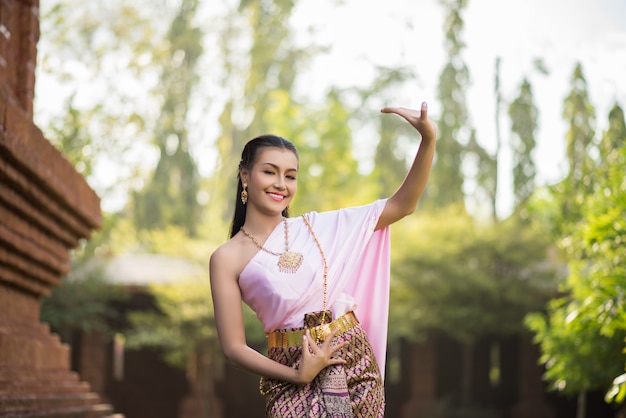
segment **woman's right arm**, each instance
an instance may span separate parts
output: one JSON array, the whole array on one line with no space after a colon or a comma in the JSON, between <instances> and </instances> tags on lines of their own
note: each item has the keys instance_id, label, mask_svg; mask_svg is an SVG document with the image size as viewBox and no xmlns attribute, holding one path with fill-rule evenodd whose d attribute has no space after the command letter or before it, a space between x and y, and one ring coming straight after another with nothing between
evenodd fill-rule
<instances>
[{"instance_id":1,"label":"woman's right arm","mask_svg":"<svg viewBox=\"0 0 626 418\"><path fill-rule=\"evenodd\" d=\"M237 281L236 262L233 252L226 251L225 247L220 247L210 258L210 279L215 318L219 342L225 357L235 365L260 376L270 377L300 385L308 383L323 369L331 364L345 363L342 359L334 358L333 354L344 345L330 346L331 337L320 347L309 343L309 339L303 337L303 358L299 369L295 369L276 362L261 354L247 345L243 317L241 293Z\"/></svg>"}]
</instances>

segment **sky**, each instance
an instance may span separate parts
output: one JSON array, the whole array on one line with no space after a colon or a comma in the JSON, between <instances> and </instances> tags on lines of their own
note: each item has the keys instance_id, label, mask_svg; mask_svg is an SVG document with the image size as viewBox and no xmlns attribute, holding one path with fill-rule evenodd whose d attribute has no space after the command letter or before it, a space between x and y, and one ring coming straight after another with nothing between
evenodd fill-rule
<instances>
[{"instance_id":1,"label":"sky","mask_svg":"<svg viewBox=\"0 0 626 418\"><path fill-rule=\"evenodd\" d=\"M523 78L527 77L531 83L539 115L538 145L535 154L539 185L554 183L562 178L567 168L564 161L566 127L562 118L563 102L570 89L570 77L577 62L582 63L592 104L596 107L598 133L606 129L608 112L615 102L626 108L626 0L469 0L463 15L465 26L462 36L466 46L462 54L471 76L471 86L466 97L472 125L476 130L478 141L492 151L495 146L495 123L494 72L496 57L501 58L500 75L504 102L512 101L517 95ZM437 0L298 0L290 23L296 28L294 42L302 46L327 45L330 52L319 56L298 74L298 92L312 101L322 100L329 86L348 87L367 87L372 79L374 66L409 67L415 70L416 78L391 102L371 100L367 105L377 107L361 111L371 112L372 118L389 117L378 113L380 106L391 105L419 108L422 101L428 102L430 115L435 119L442 115L435 95L439 76L446 61L443 24L444 10ZM206 176L215 164L211 149L219 131L217 120L221 108L217 100L207 100L196 107L191 123L202 121L197 140L197 155L200 172ZM44 121L47 114L55 114L61 95L74 90L54 83L39 65L36 98L55 98L36 100L36 119ZM511 210L510 173L512 164L509 151L505 145L500 156L500 182L498 210L502 216ZM125 171L105 164L97 169L97 187L109 187L119 181L113 174ZM126 195L126 191L105 196L102 202L103 210L110 211L120 210ZM97 97L95 81L87 78L76 82L89 84L77 91L86 99ZM505 144L510 138L506 106L501 112L501 132ZM136 159L154 164L158 156L152 151L138 150ZM205 2L207 15L219 16L217 9L224 7L222 3ZM536 58L541 58L550 73L544 76L532 66ZM210 78L213 57L209 56L201 72ZM358 155L367 156L373 147L364 140ZM376 135L372 132L357 132L356 136ZM206 48L209 54L216 48Z\"/></svg>"},{"instance_id":2,"label":"sky","mask_svg":"<svg viewBox=\"0 0 626 418\"><path fill-rule=\"evenodd\" d=\"M536 154L539 185L554 183L562 178L567 168L564 160L566 127L562 117L563 102L571 87L570 78L576 63L582 63L592 104L596 107L598 133L606 129L608 112L615 102L626 108L626 0L470 0L463 14L465 25L463 36L466 46L462 56L470 72L471 84L467 97L472 126L476 129L478 140L489 149L494 149L496 136L494 83L496 58L500 57L500 80L505 103L514 100L524 77L529 78L540 115ZM348 0L341 2L310 0L298 3L294 20L296 27L306 28L310 23L319 30L314 35L302 34L302 41L312 40L332 46L331 53L310 67L309 73L301 75L307 86L318 89L323 94L323 85L328 83L348 86L355 83L366 86L371 76L371 64L413 66L418 74L415 84L390 104L417 108L422 101L428 101L430 114L435 118L441 115L435 95L438 79L446 60L443 28L444 10L437 0ZM506 214L511 208L511 196L506 186L512 162L509 150L505 147L501 154L501 175L505 186L499 192L499 212ZM501 112L501 132L505 144L510 139L506 107ZM541 74L532 66L535 58L541 58L549 71L548 75ZM378 109L371 109L374 117Z\"/></svg>"}]
</instances>

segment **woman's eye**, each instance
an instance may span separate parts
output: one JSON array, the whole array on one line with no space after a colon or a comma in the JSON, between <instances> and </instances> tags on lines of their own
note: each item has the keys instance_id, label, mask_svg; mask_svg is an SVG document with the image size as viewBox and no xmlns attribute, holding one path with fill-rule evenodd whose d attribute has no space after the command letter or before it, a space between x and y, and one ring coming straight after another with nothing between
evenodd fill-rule
<instances>
[{"instance_id":1,"label":"woman's eye","mask_svg":"<svg viewBox=\"0 0 626 418\"><path fill-rule=\"evenodd\" d=\"M270 175L275 174L271 171L264 171L264 173Z\"/></svg>"},{"instance_id":2,"label":"woman's eye","mask_svg":"<svg viewBox=\"0 0 626 418\"><path fill-rule=\"evenodd\" d=\"M285 176L289 179L292 180L296 180L296 177L294 176L288 175L290 176Z\"/></svg>"}]
</instances>

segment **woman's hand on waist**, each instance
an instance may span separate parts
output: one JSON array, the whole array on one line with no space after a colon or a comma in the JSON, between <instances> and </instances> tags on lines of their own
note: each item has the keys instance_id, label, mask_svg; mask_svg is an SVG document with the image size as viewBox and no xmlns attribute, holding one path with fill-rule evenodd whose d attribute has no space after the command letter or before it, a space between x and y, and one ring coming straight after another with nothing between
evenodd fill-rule
<instances>
[{"instance_id":1,"label":"woman's hand on waist","mask_svg":"<svg viewBox=\"0 0 626 418\"><path fill-rule=\"evenodd\" d=\"M310 382L325 368L331 365L342 364L347 363L344 359L338 356L338 352L348 344L347 342L333 345L332 341L335 336L337 331L331 332L323 343L318 346L311 336L308 328L302 338L302 357L299 368L296 372L297 383L303 385Z\"/></svg>"}]
</instances>

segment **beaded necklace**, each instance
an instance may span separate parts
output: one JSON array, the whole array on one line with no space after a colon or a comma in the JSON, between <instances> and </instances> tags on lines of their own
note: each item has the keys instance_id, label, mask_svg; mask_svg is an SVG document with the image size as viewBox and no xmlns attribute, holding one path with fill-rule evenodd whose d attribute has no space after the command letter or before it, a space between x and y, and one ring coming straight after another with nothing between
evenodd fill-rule
<instances>
[{"instance_id":1,"label":"beaded necklace","mask_svg":"<svg viewBox=\"0 0 626 418\"><path fill-rule=\"evenodd\" d=\"M272 255L279 257L277 264L281 272L291 273L292 274L297 272L302 263L303 259L302 253L298 252L289 251L289 236L287 219L283 217L285 237L285 251L281 253L275 252L265 248L255 237L244 229L243 226L239 229L248 237L249 237L258 248Z\"/></svg>"},{"instance_id":2,"label":"beaded necklace","mask_svg":"<svg viewBox=\"0 0 626 418\"><path fill-rule=\"evenodd\" d=\"M323 311L321 321L321 325L323 328L323 332L319 333L316 339L316 344L319 344L321 335L326 336L330 333L330 328L327 322L326 314L327 310L327 289L328 263L324 251L310 223L304 214L302 218L312 235L315 241L323 260ZM281 382L272 386L266 390L263 390L263 377L260 377L259 390L262 396L266 396L274 390L278 388L286 386L288 382ZM256 239L241 228L244 233L255 242L257 246L266 252L278 256L282 253L276 253L266 249L261 246ZM288 237L286 219L283 218L285 222L286 250L288 252L287 241ZM300 265L302 261L300 260Z\"/></svg>"}]
</instances>

